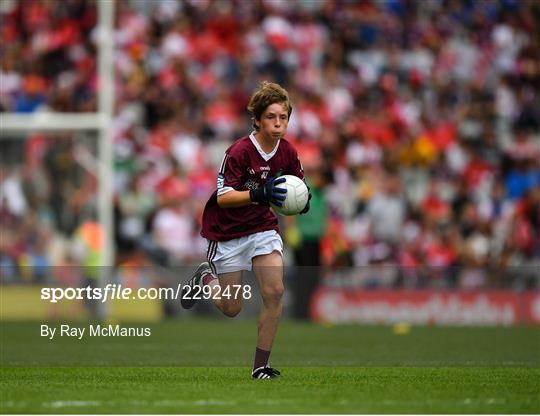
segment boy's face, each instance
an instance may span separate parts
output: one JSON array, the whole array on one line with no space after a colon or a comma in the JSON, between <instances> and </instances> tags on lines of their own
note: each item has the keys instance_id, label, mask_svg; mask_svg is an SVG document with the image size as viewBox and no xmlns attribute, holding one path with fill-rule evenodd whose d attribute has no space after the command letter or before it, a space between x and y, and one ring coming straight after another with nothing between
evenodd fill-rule
<instances>
[{"instance_id":1,"label":"boy's face","mask_svg":"<svg viewBox=\"0 0 540 416\"><path fill-rule=\"evenodd\" d=\"M279 103L275 103L268 106L262 114L260 120L256 120L259 127L259 133L266 138L276 140L281 139L285 134L288 124L288 111L286 105Z\"/></svg>"}]
</instances>

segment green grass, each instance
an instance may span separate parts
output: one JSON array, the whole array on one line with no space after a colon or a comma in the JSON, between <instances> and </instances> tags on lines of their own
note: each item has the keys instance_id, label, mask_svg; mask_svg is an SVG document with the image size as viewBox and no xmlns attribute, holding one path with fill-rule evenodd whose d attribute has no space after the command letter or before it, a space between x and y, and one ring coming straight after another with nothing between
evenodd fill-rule
<instances>
[{"instance_id":1,"label":"green grass","mask_svg":"<svg viewBox=\"0 0 540 416\"><path fill-rule=\"evenodd\" d=\"M325 326L282 322L271 362L282 371L282 379L269 381L252 381L248 376L256 335L256 323L251 320L183 320L152 325L152 336L147 338L98 338L46 340L39 338L39 323L1 323L2 341L0 383L1 413L491 413L540 413L540 327L499 328L461 328L415 327L406 335L396 335L391 327L365 326Z\"/></svg>"},{"instance_id":2,"label":"green grass","mask_svg":"<svg viewBox=\"0 0 540 416\"><path fill-rule=\"evenodd\" d=\"M246 378L247 369L234 367L230 368L89 368L3 369L2 391L7 398L3 407L3 412L115 413L311 413L501 413L538 412L538 370L519 369L453 368L283 368L283 379L262 383Z\"/></svg>"}]
</instances>

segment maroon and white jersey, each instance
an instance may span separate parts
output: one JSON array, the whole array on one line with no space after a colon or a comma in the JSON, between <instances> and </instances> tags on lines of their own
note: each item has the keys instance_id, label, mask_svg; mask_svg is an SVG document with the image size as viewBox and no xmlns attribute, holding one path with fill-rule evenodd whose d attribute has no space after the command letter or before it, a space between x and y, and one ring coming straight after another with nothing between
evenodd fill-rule
<instances>
[{"instance_id":1,"label":"maroon and white jersey","mask_svg":"<svg viewBox=\"0 0 540 416\"><path fill-rule=\"evenodd\" d=\"M267 180L279 172L283 175L288 174L304 179L304 172L297 153L293 146L285 139L280 139L274 149L268 154L264 152L256 140L253 132L249 136L241 137L227 149L218 174L217 183L217 190L212 194L205 207L203 215L201 235L208 240L219 241L226 241L263 231L274 230L279 231L277 217L267 204L253 204L245 206L232 208L220 208L217 202L217 196L233 190L240 191L255 189L264 185Z\"/></svg>"}]
</instances>

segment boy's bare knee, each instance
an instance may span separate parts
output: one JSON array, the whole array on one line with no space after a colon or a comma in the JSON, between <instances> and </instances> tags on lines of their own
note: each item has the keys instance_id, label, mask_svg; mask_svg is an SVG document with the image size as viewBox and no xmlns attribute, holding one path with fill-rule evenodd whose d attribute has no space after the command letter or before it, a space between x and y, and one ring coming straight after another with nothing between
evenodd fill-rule
<instances>
[{"instance_id":1,"label":"boy's bare knee","mask_svg":"<svg viewBox=\"0 0 540 416\"><path fill-rule=\"evenodd\" d=\"M280 302L283 296L284 292L284 287L282 283L278 284L276 284L271 286L265 287L263 291L262 290L262 295L265 301L269 302L278 303Z\"/></svg>"}]
</instances>

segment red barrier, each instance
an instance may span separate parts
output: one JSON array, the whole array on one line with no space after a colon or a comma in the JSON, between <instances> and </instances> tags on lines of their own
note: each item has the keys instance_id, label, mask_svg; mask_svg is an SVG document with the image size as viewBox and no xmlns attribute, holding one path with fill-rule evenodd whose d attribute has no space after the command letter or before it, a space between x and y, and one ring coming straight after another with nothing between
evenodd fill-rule
<instances>
[{"instance_id":1,"label":"red barrier","mask_svg":"<svg viewBox=\"0 0 540 416\"><path fill-rule=\"evenodd\" d=\"M438 325L493 325L540 324L540 291L521 292L507 291L474 291L470 292L425 290L418 291L402 290L352 290L328 288L319 288L312 299L311 308L312 318L317 321L335 323L382 324L407 323L421 325L433 324Z\"/></svg>"}]
</instances>

